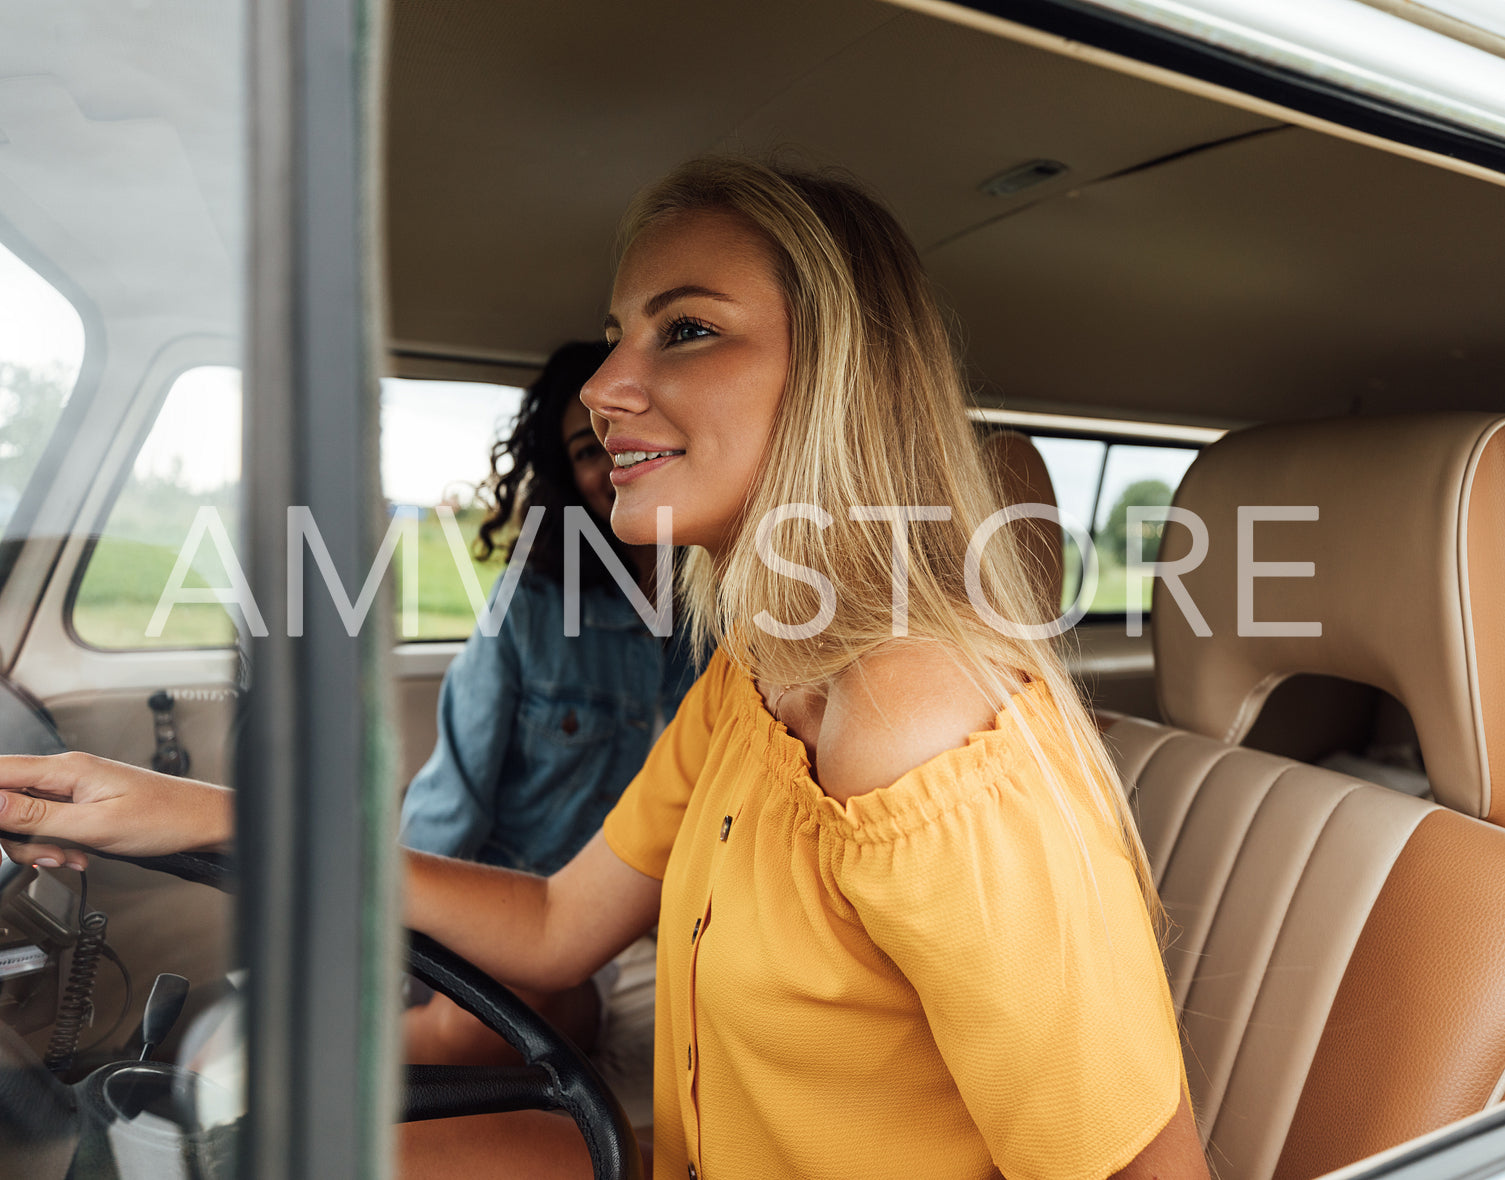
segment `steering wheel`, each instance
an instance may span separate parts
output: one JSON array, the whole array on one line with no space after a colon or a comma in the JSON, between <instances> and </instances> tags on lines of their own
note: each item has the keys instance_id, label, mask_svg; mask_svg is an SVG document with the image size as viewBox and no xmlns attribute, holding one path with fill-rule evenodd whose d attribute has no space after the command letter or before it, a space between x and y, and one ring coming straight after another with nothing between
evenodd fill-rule
<instances>
[{"instance_id":1,"label":"steering wheel","mask_svg":"<svg viewBox=\"0 0 1505 1180\"><path fill-rule=\"evenodd\" d=\"M424 934L409 932L408 971L482 1021L521 1053L524 1065L492 1067L408 1066L403 1122L530 1109L564 1110L580 1129L588 1149L596 1180L642 1180L641 1156L631 1127L620 1103L585 1056L505 986ZM91 855L127 863L233 892L236 877L230 857L211 853L181 853L158 857L140 858L89 850Z\"/></svg>"}]
</instances>

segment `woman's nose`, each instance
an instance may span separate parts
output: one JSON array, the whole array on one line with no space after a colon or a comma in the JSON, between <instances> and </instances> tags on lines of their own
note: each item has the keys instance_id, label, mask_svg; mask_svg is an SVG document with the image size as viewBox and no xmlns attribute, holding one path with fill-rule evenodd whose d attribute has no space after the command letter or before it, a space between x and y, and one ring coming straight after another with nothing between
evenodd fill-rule
<instances>
[{"instance_id":1,"label":"woman's nose","mask_svg":"<svg viewBox=\"0 0 1505 1180\"><path fill-rule=\"evenodd\" d=\"M583 387L580 396L583 403L593 414L608 419L617 418L642 412L648 404L641 377L630 360L628 351L623 345L617 345Z\"/></svg>"}]
</instances>

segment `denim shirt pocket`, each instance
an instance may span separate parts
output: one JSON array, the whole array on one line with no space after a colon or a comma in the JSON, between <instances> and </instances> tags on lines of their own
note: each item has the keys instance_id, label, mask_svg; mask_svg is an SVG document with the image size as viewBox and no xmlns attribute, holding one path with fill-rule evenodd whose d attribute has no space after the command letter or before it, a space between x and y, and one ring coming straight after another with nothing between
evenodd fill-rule
<instances>
[{"instance_id":1,"label":"denim shirt pocket","mask_svg":"<svg viewBox=\"0 0 1505 1180\"><path fill-rule=\"evenodd\" d=\"M526 685L518 702L517 717L523 743L541 753L556 748L565 749L585 747L610 739L624 722L622 703L581 694L576 687L556 689L552 686Z\"/></svg>"},{"instance_id":2,"label":"denim shirt pocket","mask_svg":"<svg viewBox=\"0 0 1505 1180\"><path fill-rule=\"evenodd\" d=\"M515 861L523 859L532 870L548 872L559 866L590 838L646 756L651 722L641 716L645 705L625 695L581 693L579 686L525 685L518 699L512 767L516 776L504 769L506 803L498 808L498 825Z\"/></svg>"}]
</instances>

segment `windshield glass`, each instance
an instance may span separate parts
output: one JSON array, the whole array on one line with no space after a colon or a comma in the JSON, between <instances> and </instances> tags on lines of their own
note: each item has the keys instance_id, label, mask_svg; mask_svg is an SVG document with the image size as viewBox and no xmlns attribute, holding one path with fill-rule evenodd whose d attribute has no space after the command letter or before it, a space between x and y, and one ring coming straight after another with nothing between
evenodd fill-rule
<instances>
[{"instance_id":1,"label":"windshield glass","mask_svg":"<svg viewBox=\"0 0 1505 1180\"><path fill-rule=\"evenodd\" d=\"M16 255L0 243L0 529L8 525L78 378L83 359L85 343L82 318L65 297Z\"/></svg>"},{"instance_id":2,"label":"windshield glass","mask_svg":"<svg viewBox=\"0 0 1505 1180\"><path fill-rule=\"evenodd\" d=\"M0 754L75 751L232 787L234 722L243 680L233 621L220 606L179 606L165 632L175 651L136 650L200 502L221 505L226 537L237 534L245 201L244 10L239 0L105 4L84 0L0 0L0 379L0 523L5 529L0 608ZM218 888L98 857L85 870L0 862L0 1173L44 1180L75 1176L223 1175L233 1160L244 1105L239 1014L242 977L230 969L234 908ZM91 567L81 625L92 644L73 628L70 603ZM189 588L225 574L197 563Z\"/></svg>"}]
</instances>

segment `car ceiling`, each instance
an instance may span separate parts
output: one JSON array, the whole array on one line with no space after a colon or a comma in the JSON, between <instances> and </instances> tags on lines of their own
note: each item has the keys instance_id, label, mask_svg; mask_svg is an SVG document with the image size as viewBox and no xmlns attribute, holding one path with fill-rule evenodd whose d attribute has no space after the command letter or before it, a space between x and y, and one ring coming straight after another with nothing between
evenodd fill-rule
<instances>
[{"instance_id":1,"label":"car ceiling","mask_svg":"<svg viewBox=\"0 0 1505 1180\"><path fill-rule=\"evenodd\" d=\"M611 277L615 223L633 192L692 155L728 151L851 170L886 199L914 237L956 321L979 402L1010 407L1223 424L1418 408L1505 408L1504 188L875 0L765 0L756 5L703 5L674 0L513 5L481 0L393 0L385 150L390 342L398 372L438 356L536 365L561 340L598 335ZM1063 161L1069 172L1007 198L984 194L982 181L1037 157Z\"/></svg>"}]
</instances>

